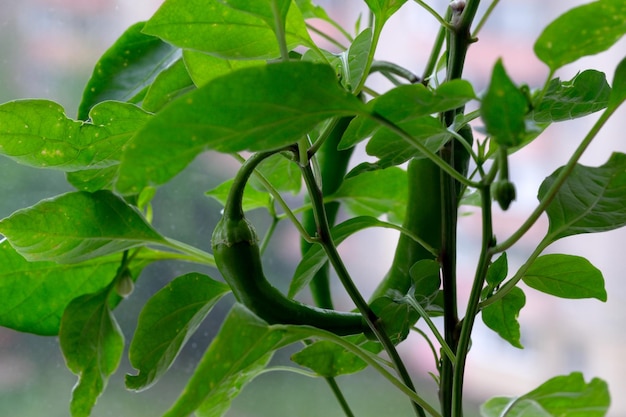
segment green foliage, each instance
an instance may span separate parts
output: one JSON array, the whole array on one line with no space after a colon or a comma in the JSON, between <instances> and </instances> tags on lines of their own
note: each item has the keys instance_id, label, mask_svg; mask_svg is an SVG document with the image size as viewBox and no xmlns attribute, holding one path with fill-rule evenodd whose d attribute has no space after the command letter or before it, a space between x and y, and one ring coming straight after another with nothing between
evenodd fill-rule
<instances>
[{"instance_id":1,"label":"green foliage","mask_svg":"<svg viewBox=\"0 0 626 417\"><path fill-rule=\"evenodd\" d=\"M486 417L506 416L515 417L576 417L580 416L597 417L604 416L608 409L610 402L608 390L606 383L598 379L592 379L588 384L584 380L582 374L577 372L569 375L554 377L534 390L522 396L515 398L499 397L491 399L481 407L481 416Z\"/></svg>"},{"instance_id":2,"label":"green foliage","mask_svg":"<svg viewBox=\"0 0 626 417\"><path fill-rule=\"evenodd\" d=\"M355 415L333 378L371 368L410 399L416 417L462 417L464 370L470 347L476 316L512 346L522 349L523 331L518 320L527 300L518 283L559 298L607 300L603 274L585 258L566 254L542 254L553 242L571 235L609 231L626 225L626 154L616 152L601 167L580 166L579 159L602 127L626 99L626 58L617 65L612 83L596 69L583 69L569 81L554 76L557 69L612 47L626 32L626 7L621 0L599 0L572 9L548 24L535 43L534 52L551 70L541 85L533 87L512 80L500 59L495 61L486 91L478 97L472 82L461 78L469 44L477 40L472 30L480 1L452 2L444 16L422 1L368 0L369 24L350 33L310 0L166 0L150 20L132 25L97 62L74 121L59 104L46 100L17 100L0 105L0 154L28 167L61 171L76 190L21 209L0 221L0 300L0 326L41 335L57 335L69 370L79 377L69 406L72 417L88 416L122 359L125 342L112 311L122 302L135 303L132 288L145 266L165 259L218 268L226 284L197 271L173 278L143 305L129 347L130 364L136 369L124 379L129 390L144 391L166 375L186 343L226 293L232 290L237 299L182 392L164 416L223 416L243 388L269 369L274 352L299 342L305 347L290 358L299 367L280 368L327 379L345 414ZM159 205L154 195L205 152L227 154L243 164L233 180L206 164L207 175L222 178L206 195L226 207L212 246L217 256L165 236L151 221ZM514 203L517 189L508 174L516 150L541 139L549 125L594 114L600 115L566 163L543 181L538 191L538 205L509 237L494 233L494 201L504 210ZM586 383L580 372L552 379L529 393L515 398L495 397L481 406L482 416L604 416L610 403L607 385L597 378ZM442 24L422 79L396 63L377 60L379 38L387 22L403 7L422 7ZM337 247L371 226L399 231L395 256L368 305ZM279 223L287 219L300 234L305 249L284 296L263 275L261 257ZM459 300L456 229L465 193L480 207L482 239L469 295ZM397 347L413 332L421 334L434 352L439 405L431 404L415 386ZM545 212L549 228L518 270L509 275L507 254ZM350 314L333 310L330 280L336 275L356 308ZM261 242L243 213L261 208L271 222ZM324 310L293 300L308 285ZM371 82L371 74L380 73L393 85L382 92ZM315 44L310 31L333 44L333 53ZM349 317L349 332L336 331L341 317ZM308 314L324 318L324 323L303 320ZM178 202L181 217L186 215L186 203ZM368 158L360 157L357 146L363 146ZM244 163L267 158L261 166ZM483 134L474 141L473 128Z\"/></svg>"}]
</instances>

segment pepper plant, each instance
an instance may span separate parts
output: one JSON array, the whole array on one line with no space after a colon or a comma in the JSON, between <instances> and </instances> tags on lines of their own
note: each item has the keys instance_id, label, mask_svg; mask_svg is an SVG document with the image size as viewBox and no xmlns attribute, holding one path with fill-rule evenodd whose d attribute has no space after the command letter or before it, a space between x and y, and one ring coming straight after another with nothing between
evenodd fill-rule
<instances>
[{"instance_id":1,"label":"pepper plant","mask_svg":"<svg viewBox=\"0 0 626 417\"><path fill-rule=\"evenodd\" d=\"M125 378L128 390L145 390L164 377L188 339L224 296L232 291L236 300L177 400L163 416L224 416L240 390L266 369L275 351L299 345L291 370L325 379L346 416L355 415L336 378L370 368L405 395L415 416L463 416L464 371L469 353L477 317L514 347L521 348L518 315L527 297L518 284L561 298L607 300L602 274L587 259L567 254L543 254L552 243L566 236L611 230L626 225L626 155L616 152L599 168L578 164L581 155L626 97L626 59L617 64L611 84L598 70L582 68L573 79L561 80L556 73L563 66L608 49L626 33L626 4L621 0L598 0L569 10L547 26L534 43L534 53L549 68L544 84L531 86L512 81L502 60L494 61L488 88L480 94L463 75L464 61L498 1L478 13L480 0L453 1L442 11L424 1L365 0L370 14L356 22L354 32L343 28L312 0L166 0L152 17L129 28L99 60L86 87L76 118L68 117L61 106L49 100L17 100L0 105L0 153L18 162L39 169L62 170L75 190L21 209L1 221L0 325L39 335L57 335L68 369L78 376L69 407L73 417L88 416L119 364L126 344L114 314L119 303L133 303L132 286L147 265L168 259L212 268L211 277L198 271L174 277L143 306L129 345L129 361L136 371ZM198 190L225 205L222 220L213 228L212 253L166 236L152 225L154 194L204 152L221 153L242 163L237 176L212 190ZM566 164L547 177L538 190L536 207L512 235L494 235L493 220L515 203L516 191L508 172L518 150L544 137L546 127L597 112L601 114L589 132L579 134L577 147ZM488 399L479 409L482 416L604 416L610 404L607 383L575 373L556 377L523 395ZM379 39L390 17L407 7L424 7L440 24L429 59L418 72L375 58ZM337 249L343 240L371 227L395 229L400 236L386 276L366 278L380 282L367 301ZM262 270L262 257L278 223L287 222L300 234L302 254L287 293L279 292ZM473 206L482 223L482 241L468 299L457 296L457 218L461 205ZM433 350L439 399L433 402L414 382L397 347L415 330ZM545 213L550 225L518 271L508 271L506 254ZM339 312L334 308L330 282L336 275L355 305L354 312ZM251 210L266 210L272 222L261 234L244 215ZM372 73L382 74L391 84L384 92L370 82ZM316 306L293 300L308 286ZM369 160L358 160L355 146L363 145Z\"/></svg>"}]
</instances>

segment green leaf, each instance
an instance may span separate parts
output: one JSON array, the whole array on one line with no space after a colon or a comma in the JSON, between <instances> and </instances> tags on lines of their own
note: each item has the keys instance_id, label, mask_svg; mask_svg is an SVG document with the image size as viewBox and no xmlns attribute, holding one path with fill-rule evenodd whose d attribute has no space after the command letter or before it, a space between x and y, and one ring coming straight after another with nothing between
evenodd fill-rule
<instances>
[{"instance_id":1,"label":"green leaf","mask_svg":"<svg viewBox=\"0 0 626 417\"><path fill-rule=\"evenodd\" d=\"M370 306L372 310L380 319L387 334L395 345L406 339L412 327L420 317L419 313L408 303L401 299L396 300L388 296L383 296L375 299Z\"/></svg>"},{"instance_id":2,"label":"green leaf","mask_svg":"<svg viewBox=\"0 0 626 417\"><path fill-rule=\"evenodd\" d=\"M245 212L260 208L264 208L268 209L272 206L272 201L269 193L257 190L248 183L246 184L242 203L242 207ZM224 206L229 196L231 187L233 183L233 179L229 179L213 189L206 192L206 195L214 199Z\"/></svg>"},{"instance_id":3,"label":"green leaf","mask_svg":"<svg viewBox=\"0 0 626 417\"><path fill-rule=\"evenodd\" d=\"M366 368L367 364L360 358L342 347L332 342L322 340L309 345L300 351L291 356L291 360L300 365L311 369L319 375L323 377L334 377L358 372Z\"/></svg>"},{"instance_id":4,"label":"green leaf","mask_svg":"<svg viewBox=\"0 0 626 417\"><path fill-rule=\"evenodd\" d=\"M575 372L568 375L555 377L549 380L534 390L520 397L496 397L489 400L480 407L482 417L501 417L505 415L509 417L605 417L610 404L610 398L607 383L597 378L592 379L589 383L586 383L581 373Z\"/></svg>"},{"instance_id":5,"label":"green leaf","mask_svg":"<svg viewBox=\"0 0 626 417\"><path fill-rule=\"evenodd\" d=\"M437 294L441 285L440 273L441 275L441 265L437 261L430 259L424 259L413 264L409 270L409 274L412 280L413 284L412 292L417 302L427 309L431 301Z\"/></svg>"},{"instance_id":6,"label":"green leaf","mask_svg":"<svg viewBox=\"0 0 626 417\"><path fill-rule=\"evenodd\" d=\"M421 84L401 85L372 100L368 104L376 114L398 125L412 126L411 122L422 120L427 116L449 110L458 108L476 98L472 85L464 80L453 80L441 84L435 91ZM380 130L386 130L379 123L368 117L356 117L352 122L344 135L338 149L345 149L351 147ZM420 122L416 122L416 128L410 132L419 135L419 128ZM428 137L422 134L421 138Z\"/></svg>"},{"instance_id":7,"label":"green leaf","mask_svg":"<svg viewBox=\"0 0 626 417\"><path fill-rule=\"evenodd\" d=\"M214 56L208 54L190 50L185 50L183 53L183 58L190 76L196 86L201 87L214 79L240 69L248 67L266 65L266 62L262 60L231 60Z\"/></svg>"},{"instance_id":8,"label":"green leaf","mask_svg":"<svg viewBox=\"0 0 626 417\"><path fill-rule=\"evenodd\" d=\"M541 102L535 108L532 115L535 122L555 122L579 118L603 109L607 107L611 89L606 80L605 75L601 72L593 70L587 70L577 75L570 81L563 82L558 78L552 79Z\"/></svg>"},{"instance_id":9,"label":"green leaf","mask_svg":"<svg viewBox=\"0 0 626 417\"><path fill-rule=\"evenodd\" d=\"M376 17L382 24L390 18L407 0L365 0L369 8Z\"/></svg>"},{"instance_id":10,"label":"green leaf","mask_svg":"<svg viewBox=\"0 0 626 417\"><path fill-rule=\"evenodd\" d=\"M498 60L494 67L489 87L482 101L480 112L482 119L485 124L488 133L496 143L502 146L510 147L519 146L522 142L526 131L525 120L525 116L528 110L528 101L526 97L512 81L506 72L501 60Z\"/></svg>"},{"instance_id":11,"label":"green leaf","mask_svg":"<svg viewBox=\"0 0 626 417\"><path fill-rule=\"evenodd\" d=\"M607 295L604 285L604 280L601 272L586 259L578 256L558 254L548 254L536 259L525 273L522 279L529 286L535 289L558 297L571 299L594 298L603 301L607 301Z\"/></svg>"},{"instance_id":12,"label":"green leaf","mask_svg":"<svg viewBox=\"0 0 626 417\"><path fill-rule=\"evenodd\" d=\"M324 20L331 23L334 23L323 8L320 6L315 4L310 0L295 0L295 2L300 9L302 14L305 19L311 19L316 18Z\"/></svg>"},{"instance_id":13,"label":"green leaf","mask_svg":"<svg viewBox=\"0 0 626 417\"><path fill-rule=\"evenodd\" d=\"M78 120L88 120L90 109L98 103L109 100L126 101L138 101L134 98L139 96L152 82L157 75L171 65L180 53L177 49L158 38L141 33L145 22L139 22L128 28L122 35L102 56L95 67L93 73L84 90L82 100L79 106L78 115Z\"/></svg>"},{"instance_id":14,"label":"green leaf","mask_svg":"<svg viewBox=\"0 0 626 417\"><path fill-rule=\"evenodd\" d=\"M262 174L265 179L269 181L276 190L281 191L290 192L295 195L301 190L302 182L301 171L298 164L280 154L277 154L270 157L259 166L258 171ZM265 187L254 174L250 180L251 186L260 191L267 192Z\"/></svg>"},{"instance_id":15,"label":"green leaf","mask_svg":"<svg viewBox=\"0 0 626 417\"><path fill-rule=\"evenodd\" d=\"M143 31L148 34L157 36L179 47L204 52L226 59L269 59L278 57L280 54L274 31L263 19L249 13L233 9L223 2L218 0L166 0L146 24ZM313 46L300 11L298 7L290 7L286 18L286 39L288 48L293 49L298 46ZM246 2L253 6L260 2Z\"/></svg>"},{"instance_id":16,"label":"green leaf","mask_svg":"<svg viewBox=\"0 0 626 417\"><path fill-rule=\"evenodd\" d=\"M621 105L626 99L626 58L624 58L618 65L615 71L613 82L613 87L609 101L608 107L611 109L615 109Z\"/></svg>"},{"instance_id":17,"label":"green leaf","mask_svg":"<svg viewBox=\"0 0 626 417\"><path fill-rule=\"evenodd\" d=\"M193 90L195 87L186 67L185 63L182 58L176 61L170 66L157 75L153 82L148 89L142 103L142 107L146 110L153 113L157 112L174 99L179 96Z\"/></svg>"},{"instance_id":18,"label":"green leaf","mask_svg":"<svg viewBox=\"0 0 626 417\"><path fill-rule=\"evenodd\" d=\"M535 53L540 60L548 65L552 71L586 56L593 55L606 50L616 43L626 32L626 3L622 0L599 0L571 9L556 19L546 27L537 40L534 46Z\"/></svg>"},{"instance_id":19,"label":"green leaf","mask_svg":"<svg viewBox=\"0 0 626 417\"><path fill-rule=\"evenodd\" d=\"M19 100L0 105L0 153L9 157L19 163L35 167L61 170L67 172L90 168L104 168L117 163L122 149L132 134L148 120L149 114L132 104L116 102L103 102L94 107L90 113L91 122L87 123L70 119L65 114L64 110L59 104L45 100Z\"/></svg>"},{"instance_id":20,"label":"green leaf","mask_svg":"<svg viewBox=\"0 0 626 417\"><path fill-rule=\"evenodd\" d=\"M618 153L613 153L607 163L599 167L589 167L581 165L576 165L546 210L549 220L549 233L547 237L551 242L567 236L584 233L592 233L613 230L626 225L626 154ZM560 168L542 182L537 197L542 200L562 169Z\"/></svg>"},{"instance_id":21,"label":"green leaf","mask_svg":"<svg viewBox=\"0 0 626 417\"><path fill-rule=\"evenodd\" d=\"M401 164L412 158L423 157L423 155L413 143L420 142L430 150L435 153L451 138L450 134L437 117L425 116L419 118L398 123L398 126L411 135L412 140L410 144L409 142L387 129L381 129L375 133L366 146L366 151L368 155L374 156L379 158L376 164L379 168L383 169Z\"/></svg>"},{"instance_id":22,"label":"green leaf","mask_svg":"<svg viewBox=\"0 0 626 417\"><path fill-rule=\"evenodd\" d=\"M43 335L57 335L62 315L64 310L71 300L81 295L98 291L111 283L120 264L121 256L100 258L77 264L65 265L49 262L28 262L10 246L7 240L0 242L0 263L2 267L0 274L0 297L3 301L0 305L0 326L11 328L20 331Z\"/></svg>"},{"instance_id":23,"label":"green leaf","mask_svg":"<svg viewBox=\"0 0 626 417\"><path fill-rule=\"evenodd\" d=\"M358 216L367 216L378 217L387 213L393 221L402 219L406 210L407 198L407 180L406 171L396 167L391 167L383 170L365 171L356 176L351 176L345 179L337 192L328 197L329 201L341 201L350 212Z\"/></svg>"},{"instance_id":24,"label":"green leaf","mask_svg":"<svg viewBox=\"0 0 626 417\"><path fill-rule=\"evenodd\" d=\"M288 292L288 296L292 298L301 290L308 285L311 280L327 261L326 253L320 245L313 245L303 256L297 267ZM372 217L363 216L352 218L334 227L331 231L331 235L335 244L338 245L345 239L358 231L371 227L389 227L389 224L380 221Z\"/></svg>"},{"instance_id":25,"label":"green leaf","mask_svg":"<svg viewBox=\"0 0 626 417\"><path fill-rule=\"evenodd\" d=\"M66 173L66 180L79 191L94 192L107 189L111 189L118 172L119 164L117 164L104 168L88 169L79 171L75 171Z\"/></svg>"},{"instance_id":26,"label":"green leaf","mask_svg":"<svg viewBox=\"0 0 626 417\"><path fill-rule=\"evenodd\" d=\"M239 11L253 15L263 20L276 34L276 20L279 19L283 27L279 29L284 31L284 23L286 19L289 8L291 4L291 0L259 0L252 2L245 0L221 0L223 4L227 5L232 8Z\"/></svg>"},{"instance_id":27,"label":"green leaf","mask_svg":"<svg viewBox=\"0 0 626 417\"><path fill-rule=\"evenodd\" d=\"M240 304L235 304L223 323L221 328L201 360L181 395L173 406L165 413L163 417L186 417L199 408L199 416L222 416L229 408L232 400L237 396L244 386L260 373L267 365L275 350L299 340L302 336L294 337L289 334L288 326L276 325L271 326L261 320Z\"/></svg>"},{"instance_id":28,"label":"green leaf","mask_svg":"<svg viewBox=\"0 0 626 417\"><path fill-rule=\"evenodd\" d=\"M353 91L355 87L360 85L363 77L366 76L365 72L372 43L372 30L368 27L358 35L347 50L339 54L339 62L341 74L341 84L349 91Z\"/></svg>"},{"instance_id":29,"label":"green leaf","mask_svg":"<svg viewBox=\"0 0 626 417\"><path fill-rule=\"evenodd\" d=\"M486 326L493 330L505 340L515 347L522 349L523 347L520 341L521 334L518 319L519 313L525 304L525 296L523 292L520 288L515 287L502 298L482 309L482 319Z\"/></svg>"},{"instance_id":30,"label":"green leaf","mask_svg":"<svg viewBox=\"0 0 626 417\"><path fill-rule=\"evenodd\" d=\"M133 139L124 153L116 188L123 193L136 192L147 185L157 185L166 182L179 172L200 153L208 149L230 153L245 150L256 151L276 149L295 143L320 122L331 117L361 113L365 112L363 103L340 87L331 68L327 66L305 62L282 62L259 67L244 68L213 80L197 90L174 101L153 118Z\"/></svg>"},{"instance_id":31,"label":"green leaf","mask_svg":"<svg viewBox=\"0 0 626 417\"><path fill-rule=\"evenodd\" d=\"M97 399L106 387L109 376L118 368L124 347L124 339L120 329L108 306L108 299L109 291L107 289L101 292L81 296L73 300L66 309L63 315L59 335L59 341L68 368L79 377L78 383L73 389L70 407L72 417L88 417Z\"/></svg>"},{"instance_id":32,"label":"green leaf","mask_svg":"<svg viewBox=\"0 0 626 417\"><path fill-rule=\"evenodd\" d=\"M165 239L154 230L145 220L141 214L118 197L107 191L99 191L95 193L77 192L67 193L52 199L44 200L31 207L16 211L11 216L0 221L0 231L17 251L29 261L54 261L62 263L76 263L147 244L166 244Z\"/></svg>"},{"instance_id":33,"label":"green leaf","mask_svg":"<svg viewBox=\"0 0 626 417\"><path fill-rule=\"evenodd\" d=\"M221 297L230 291L228 286L200 273L188 273L174 279L152 297L142 309L129 351L129 357L132 366L140 372L136 375L126 375L126 387L132 390L141 391L150 387L167 371L188 339L195 331Z\"/></svg>"}]
</instances>

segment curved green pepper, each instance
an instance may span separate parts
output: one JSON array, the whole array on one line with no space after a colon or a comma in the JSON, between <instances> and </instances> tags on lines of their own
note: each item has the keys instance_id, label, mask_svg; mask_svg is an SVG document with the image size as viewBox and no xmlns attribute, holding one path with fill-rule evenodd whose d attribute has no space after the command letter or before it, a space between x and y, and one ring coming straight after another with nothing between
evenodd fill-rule
<instances>
[{"instance_id":1,"label":"curved green pepper","mask_svg":"<svg viewBox=\"0 0 626 417\"><path fill-rule=\"evenodd\" d=\"M269 283L263 273L262 265L257 235L251 223L245 218L242 207L242 200L245 184L257 165L275 152L266 152L253 155L242 167L236 176L223 211L223 215L213 232L212 245L217 266L222 275L231 288L237 300L261 318L271 324L283 324L308 325L327 330L339 335L347 335L369 332L369 327L359 313L347 313L313 307L288 298Z\"/></svg>"}]
</instances>

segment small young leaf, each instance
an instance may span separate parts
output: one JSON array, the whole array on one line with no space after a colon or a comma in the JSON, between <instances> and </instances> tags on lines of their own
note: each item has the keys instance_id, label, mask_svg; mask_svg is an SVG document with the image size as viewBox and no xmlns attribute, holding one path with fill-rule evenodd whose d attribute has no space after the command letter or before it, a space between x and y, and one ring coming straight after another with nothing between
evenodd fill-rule
<instances>
[{"instance_id":1,"label":"small young leaf","mask_svg":"<svg viewBox=\"0 0 626 417\"><path fill-rule=\"evenodd\" d=\"M356 176L351 176L345 179L337 192L328 197L328 201L340 200L350 212L358 216L367 216L378 217L387 213L393 221L401 220L406 210L407 198L407 180L406 171L396 167L391 167L383 170L365 171Z\"/></svg>"},{"instance_id":2,"label":"small young leaf","mask_svg":"<svg viewBox=\"0 0 626 417\"><path fill-rule=\"evenodd\" d=\"M596 298L601 301L607 301L607 295L604 285L604 280L601 272L586 259L578 256L558 254L549 254L537 258L523 276L524 283L535 289L558 297L574 299L587 298Z\"/></svg>"},{"instance_id":3,"label":"small young leaf","mask_svg":"<svg viewBox=\"0 0 626 417\"><path fill-rule=\"evenodd\" d=\"M624 58L618 65L615 71L613 82L613 88L610 95L608 107L612 109L615 109L621 105L626 99L626 58Z\"/></svg>"},{"instance_id":4,"label":"small young leaf","mask_svg":"<svg viewBox=\"0 0 626 417\"><path fill-rule=\"evenodd\" d=\"M88 169L66 173L66 178L68 182L78 190L92 193L101 190L110 190L113 186L113 184L118 172L119 164L114 165L103 168Z\"/></svg>"},{"instance_id":5,"label":"small young leaf","mask_svg":"<svg viewBox=\"0 0 626 417\"><path fill-rule=\"evenodd\" d=\"M488 133L496 143L503 146L512 147L520 145L524 136L526 130L525 123L525 116L528 110L528 102L526 97L512 81L506 72L501 60L498 60L494 67L489 87L481 102L480 113Z\"/></svg>"},{"instance_id":6,"label":"small young leaf","mask_svg":"<svg viewBox=\"0 0 626 417\"><path fill-rule=\"evenodd\" d=\"M358 372L366 368L367 364L361 359L344 348L336 344L329 341L318 341L308 346L291 356L291 360L300 365L311 369L319 375L323 377L334 377Z\"/></svg>"},{"instance_id":7,"label":"small young leaf","mask_svg":"<svg viewBox=\"0 0 626 417\"><path fill-rule=\"evenodd\" d=\"M121 251L134 247L149 244L165 244L166 240L148 224L139 212L127 204L122 199L107 191L99 191L94 193L78 192L67 193L52 199L44 200L31 207L19 210L8 217L0 221L0 231L17 251L29 261L54 261L62 263L76 263Z\"/></svg>"},{"instance_id":8,"label":"small young leaf","mask_svg":"<svg viewBox=\"0 0 626 417\"><path fill-rule=\"evenodd\" d=\"M111 101L100 103L91 110L90 116L91 122L86 123L69 119L59 104L45 100L19 100L0 105L0 153L9 157L19 163L39 168L55 169L67 172L95 168L103 168L117 164L121 150L133 133L148 120L150 115L135 105Z\"/></svg>"},{"instance_id":9,"label":"small young leaf","mask_svg":"<svg viewBox=\"0 0 626 417\"><path fill-rule=\"evenodd\" d=\"M611 89L607 82L604 74L594 70L587 70L575 76L571 81L563 82L558 78L552 80L541 102L535 108L532 115L535 122L555 122L579 118L603 109L607 107Z\"/></svg>"},{"instance_id":10,"label":"small young leaf","mask_svg":"<svg viewBox=\"0 0 626 417\"><path fill-rule=\"evenodd\" d=\"M534 46L535 55L553 71L582 57L596 54L609 48L619 40L626 32L626 3L622 0L599 0L571 9L559 17L547 26L537 40Z\"/></svg>"},{"instance_id":11,"label":"small young leaf","mask_svg":"<svg viewBox=\"0 0 626 417\"><path fill-rule=\"evenodd\" d=\"M302 184L301 170L297 164L280 154L277 154L270 157L259 166L258 170L266 180L270 182L275 189L279 191L290 192L295 195L300 191ZM250 178L250 185L260 191L267 193L267 189L255 175Z\"/></svg>"},{"instance_id":12,"label":"small young leaf","mask_svg":"<svg viewBox=\"0 0 626 417\"><path fill-rule=\"evenodd\" d=\"M142 103L142 107L146 110L153 113L157 112L168 103L177 97L187 92L192 91L195 87L182 58L176 61L170 66L157 75L153 82L148 89Z\"/></svg>"},{"instance_id":13,"label":"small young leaf","mask_svg":"<svg viewBox=\"0 0 626 417\"><path fill-rule=\"evenodd\" d=\"M292 298L301 290L308 285L311 280L327 261L327 257L325 252L320 245L313 245L304 255L297 267L289 289L288 295ZM372 217L363 216L352 218L334 227L331 231L333 242L338 245L349 236L360 230L371 227L390 227L387 223L382 222Z\"/></svg>"},{"instance_id":14,"label":"small young leaf","mask_svg":"<svg viewBox=\"0 0 626 417\"><path fill-rule=\"evenodd\" d=\"M431 259L424 259L415 263L409 270L409 274L413 282L413 287L412 291L417 302L421 304L426 310L431 300L435 297L439 290L441 285L441 281L440 277L441 269L439 262Z\"/></svg>"},{"instance_id":15,"label":"small young leaf","mask_svg":"<svg viewBox=\"0 0 626 417\"><path fill-rule=\"evenodd\" d=\"M341 84L349 91L353 91L354 88L360 84L364 76L372 41L372 32L370 28L367 28L358 35L347 50L339 55L341 68Z\"/></svg>"},{"instance_id":16,"label":"small young leaf","mask_svg":"<svg viewBox=\"0 0 626 417\"><path fill-rule=\"evenodd\" d=\"M394 344L397 344L406 339L412 326L417 322L420 317L419 313L408 303L403 300L396 300L388 296L382 296L374 300L370 305L375 314L382 321L384 329Z\"/></svg>"},{"instance_id":17,"label":"small young leaf","mask_svg":"<svg viewBox=\"0 0 626 417\"><path fill-rule=\"evenodd\" d=\"M520 341L520 328L518 320L519 311L525 306L525 296L523 292L520 288L515 287L501 299L489 305L482 310L482 319L486 326L493 330L505 340L515 347L522 349L523 347Z\"/></svg>"},{"instance_id":18,"label":"small young leaf","mask_svg":"<svg viewBox=\"0 0 626 417\"><path fill-rule=\"evenodd\" d=\"M367 104L372 108L373 112L396 124L400 125L404 123L408 126L412 126L411 122L431 115L460 107L476 98L472 85L464 80L452 80L441 85L435 90L430 89L421 84L412 84L399 86L372 100ZM345 149L353 146L362 140L385 128L370 118L364 117L356 117L353 121L344 135L338 149ZM419 122L417 127L410 132L418 134L423 138L429 136L419 134Z\"/></svg>"},{"instance_id":19,"label":"small young leaf","mask_svg":"<svg viewBox=\"0 0 626 417\"><path fill-rule=\"evenodd\" d=\"M181 417L188 416L200 407L200 416L222 416L229 408L232 400L237 396L244 386L260 373L267 365L275 350L299 340L301 336L295 337L289 334L287 326L276 325L271 326L261 320L240 304L235 304L223 323L221 328L201 360L181 395L170 409L165 413L163 417Z\"/></svg>"},{"instance_id":20,"label":"small young leaf","mask_svg":"<svg viewBox=\"0 0 626 417\"><path fill-rule=\"evenodd\" d=\"M270 59L278 57L280 54L274 31L264 20L252 14L234 9L219 0L166 0L146 24L143 32L160 38L179 47L208 53L225 59ZM298 46L313 46L305 26L303 18L298 7L290 7L286 18L286 39L288 48L293 49ZM252 6L258 2L247 2Z\"/></svg>"},{"instance_id":21,"label":"small young leaf","mask_svg":"<svg viewBox=\"0 0 626 417\"><path fill-rule=\"evenodd\" d=\"M230 60L191 50L182 51L185 64L190 76L197 87L201 87L214 79L240 69L248 67L265 65L267 61L261 60Z\"/></svg>"},{"instance_id":22,"label":"small young leaf","mask_svg":"<svg viewBox=\"0 0 626 417\"><path fill-rule=\"evenodd\" d=\"M108 306L108 299L109 291L107 289L98 293L83 295L73 300L67 307L63 315L59 335L59 342L68 368L79 377L78 383L73 389L70 407L72 417L88 417L97 399L106 387L109 376L117 369L124 349L124 339L120 329Z\"/></svg>"},{"instance_id":23,"label":"small young leaf","mask_svg":"<svg viewBox=\"0 0 626 417\"><path fill-rule=\"evenodd\" d=\"M172 102L152 119L133 139L124 153L116 188L123 193L133 193L148 185L158 185L166 182L179 172L200 153L209 149L230 153L245 150L256 151L276 149L295 143L320 122L331 117L361 113L365 111L361 101L341 88L332 69L328 66L304 62L282 62L267 65L244 68L213 80L202 87Z\"/></svg>"},{"instance_id":24,"label":"small young leaf","mask_svg":"<svg viewBox=\"0 0 626 417\"><path fill-rule=\"evenodd\" d=\"M381 25L388 20L407 0L365 0L368 6L372 12L376 17L376 19L381 21Z\"/></svg>"},{"instance_id":25,"label":"small young leaf","mask_svg":"<svg viewBox=\"0 0 626 417\"><path fill-rule=\"evenodd\" d=\"M272 201L269 193L257 190L249 184L246 184L242 203L242 207L245 212L260 208L265 208L269 209L271 207ZM233 183L233 178L224 182L213 189L206 192L206 195L216 200L224 206L230 193L230 189Z\"/></svg>"},{"instance_id":26,"label":"small young leaf","mask_svg":"<svg viewBox=\"0 0 626 417\"><path fill-rule=\"evenodd\" d=\"M552 242L560 238L576 234L600 232L613 230L626 225L626 154L614 153L606 163L599 167L588 167L577 164L558 192L546 211L549 218L549 238ZM539 188L538 199L542 199L563 168L560 168L546 179Z\"/></svg>"},{"instance_id":27,"label":"small young leaf","mask_svg":"<svg viewBox=\"0 0 626 417\"><path fill-rule=\"evenodd\" d=\"M145 305L140 314L136 331L130 346L129 355L131 365L139 371L138 375L126 375L126 387L132 390L141 391L150 387L167 371L188 339L195 331L214 306L229 290L229 286L216 281L205 275L197 273L189 273L174 279L152 297Z\"/></svg>"},{"instance_id":28,"label":"small young leaf","mask_svg":"<svg viewBox=\"0 0 626 417\"><path fill-rule=\"evenodd\" d=\"M57 335L63 312L71 300L85 294L97 292L112 282L120 263L121 256L100 258L77 264L65 265L49 262L28 262L10 246L8 240L0 242L0 264L3 268L0 272L0 305L0 325L20 331L42 335Z\"/></svg>"},{"instance_id":29,"label":"small young leaf","mask_svg":"<svg viewBox=\"0 0 626 417\"><path fill-rule=\"evenodd\" d=\"M93 73L84 90L82 100L79 106L78 115L78 120L87 120L92 107L99 103L107 100L128 101L139 101L134 98L139 95L149 86L157 75L175 61L180 54L178 49L156 37L147 35L142 32L145 22L138 22L127 29L122 35L102 56L95 67Z\"/></svg>"},{"instance_id":30,"label":"small young leaf","mask_svg":"<svg viewBox=\"0 0 626 417\"><path fill-rule=\"evenodd\" d=\"M582 374L577 371L568 375L555 377L549 380L534 390L520 397L495 397L480 406L481 417L500 417L504 415L514 417L605 417L610 404L610 398L607 383L594 377L589 383L585 382Z\"/></svg>"}]
</instances>

